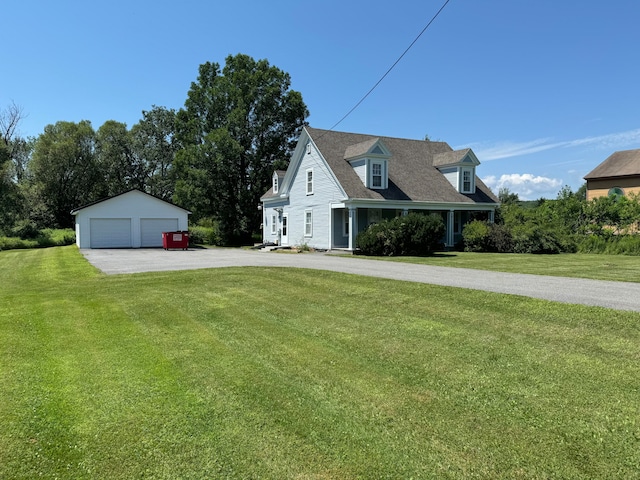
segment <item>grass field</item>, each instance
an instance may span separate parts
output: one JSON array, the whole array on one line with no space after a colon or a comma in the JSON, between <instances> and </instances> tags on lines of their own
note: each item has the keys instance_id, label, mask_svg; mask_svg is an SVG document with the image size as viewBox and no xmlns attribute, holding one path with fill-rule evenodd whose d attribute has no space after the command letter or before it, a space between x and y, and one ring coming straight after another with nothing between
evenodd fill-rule
<instances>
[{"instance_id":1,"label":"grass field","mask_svg":"<svg viewBox=\"0 0 640 480\"><path fill-rule=\"evenodd\" d=\"M270 268L245 268L108 276L93 270L73 246L0 253L0 478L22 479L43 478L95 479L168 478L640 478L640 316L636 313L567 305L525 298L325 272Z\"/></svg>"},{"instance_id":2,"label":"grass field","mask_svg":"<svg viewBox=\"0 0 640 480\"><path fill-rule=\"evenodd\" d=\"M592 254L567 254L547 255L458 252L453 251L437 253L432 256L424 257L370 257L357 255L352 258L361 258L442 266L541 275L586 278L604 280L632 282L640 282L640 256Z\"/></svg>"}]
</instances>

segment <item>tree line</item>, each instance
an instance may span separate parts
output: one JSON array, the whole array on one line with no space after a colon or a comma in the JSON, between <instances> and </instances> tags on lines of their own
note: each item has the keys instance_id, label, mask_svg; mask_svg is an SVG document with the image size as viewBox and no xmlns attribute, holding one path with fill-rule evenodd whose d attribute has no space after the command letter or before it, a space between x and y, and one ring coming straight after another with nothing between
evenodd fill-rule
<instances>
[{"instance_id":1,"label":"tree line","mask_svg":"<svg viewBox=\"0 0 640 480\"><path fill-rule=\"evenodd\" d=\"M183 108L176 110L155 106L143 112L141 120L130 128L124 123L109 119L95 131L90 121L71 122L61 121L48 126L35 139L18 136L18 125L25 116L21 108L13 104L0 111L0 234L11 235L26 229L73 228L71 209L133 189L138 189L192 211L191 220L216 222L223 244L246 243L260 227L259 198L269 187L273 170L286 168L292 150L309 113L300 93L291 89L291 76L264 60L256 60L244 54L227 57L225 66L210 62L200 65L197 78L191 85Z\"/></svg>"}]
</instances>

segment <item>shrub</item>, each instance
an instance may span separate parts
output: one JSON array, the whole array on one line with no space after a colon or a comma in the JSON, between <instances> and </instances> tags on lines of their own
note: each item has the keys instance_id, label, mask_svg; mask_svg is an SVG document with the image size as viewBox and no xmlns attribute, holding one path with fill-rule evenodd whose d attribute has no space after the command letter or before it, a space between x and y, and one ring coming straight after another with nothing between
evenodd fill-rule
<instances>
[{"instance_id":1,"label":"shrub","mask_svg":"<svg viewBox=\"0 0 640 480\"><path fill-rule=\"evenodd\" d=\"M513 249L514 253L551 254L556 254L563 251L562 242L559 237L554 231L544 229L532 224L527 224L515 227L512 229L513 240Z\"/></svg>"},{"instance_id":2,"label":"shrub","mask_svg":"<svg viewBox=\"0 0 640 480\"><path fill-rule=\"evenodd\" d=\"M359 233L356 239L356 244L362 253L368 255L388 256L411 255L418 256L427 255L442 247L442 239L445 233L445 227L441 218L431 215L426 215L415 213L411 213L405 216L397 217L377 224L373 224L363 231Z\"/></svg>"},{"instance_id":3,"label":"shrub","mask_svg":"<svg viewBox=\"0 0 640 480\"><path fill-rule=\"evenodd\" d=\"M488 224L486 221L474 220L465 225L462 233L464 244L464 250L468 252L484 252L489 251L489 236L490 232Z\"/></svg>"},{"instance_id":4,"label":"shrub","mask_svg":"<svg viewBox=\"0 0 640 480\"><path fill-rule=\"evenodd\" d=\"M501 253L512 253L514 248L514 244L512 235L509 229L505 225L492 223L488 225L489 229L489 234L487 239L489 251Z\"/></svg>"},{"instance_id":5,"label":"shrub","mask_svg":"<svg viewBox=\"0 0 640 480\"><path fill-rule=\"evenodd\" d=\"M577 251L581 253L612 254L611 255L621 254L626 255L640 255L640 235L624 235L605 237L598 235L590 235L584 237L578 244Z\"/></svg>"},{"instance_id":6,"label":"shrub","mask_svg":"<svg viewBox=\"0 0 640 480\"><path fill-rule=\"evenodd\" d=\"M190 227L189 232L189 242L193 245L197 244L202 245L221 245L220 237L218 233L217 228L213 227L196 225Z\"/></svg>"},{"instance_id":7,"label":"shrub","mask_svg":"<svg viewBox=\"0 0 640 480\"><path fill-rule=\"evenodd\" d=\"M0 250L21 249L39 248L57 246L71 245L75 243L75 232L71 229L44 229L36 233L34 237L25 239L18 237L0 237Z\"/></svg>"}]
</instances>

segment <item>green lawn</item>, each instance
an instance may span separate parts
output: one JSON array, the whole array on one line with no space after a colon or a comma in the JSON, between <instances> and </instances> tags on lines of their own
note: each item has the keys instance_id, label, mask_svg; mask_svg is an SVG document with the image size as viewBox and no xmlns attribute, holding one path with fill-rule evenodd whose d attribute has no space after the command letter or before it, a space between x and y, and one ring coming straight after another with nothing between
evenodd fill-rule
<instances>
[{"instance_id":1,"label":"green lawn","mask_svg":"<svg viewBox=\"0 0 640 480\"><path fill-rule=\"evenodd\" d=\"M496 271L594 279L633 282L640 282L640 256L588 254L569 254L547 255L524 254L475 253L467 252L446 252L427 257L370 257L357 255L353 258L364 258L400 262L415 263L450 267L469 268Z\"/></svg>"},{"instance_id":2,"label":"green lawn","mask_svg":"<svg viewBox=\"0 0 640 480\"><path fill-rule=\"evenodd\" d=\"M0 478L22 479L243 478L639 478L640 470L640 315L633 313L559 304L519 297L324 272L273 268L236 268L105 277L87 264L74 246L0 253Z\"/></svg>"}]
</instances>

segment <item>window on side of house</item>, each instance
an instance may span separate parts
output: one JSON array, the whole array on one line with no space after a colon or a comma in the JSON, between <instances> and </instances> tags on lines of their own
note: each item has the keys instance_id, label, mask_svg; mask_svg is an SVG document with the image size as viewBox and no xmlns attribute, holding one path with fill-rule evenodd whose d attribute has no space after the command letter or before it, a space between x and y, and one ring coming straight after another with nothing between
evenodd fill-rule
<instances>
[{"instance_id":1,"label":"window on side of house","mask_svg":"<svg viewBox=\"0 0 640 480\"><path fill-rule=\"evenodd\" d=\"M272 214L271 217L271 229L270 227L271 234L276 234L277 232L277 218L276 214Z\"/></svg>"},{"instance_id":2,"label":"window on side of house","mask_svg":"<svg viewBox=\"0 0 640 480\"><path fill-rule=\"evenodd\" d=\"M278 179L277 175L274 175L273 178L273 193L278 193Z\"/></svg>"},{"instance_id":3,"label":"window on side of house","mask_svg":"<svg viewBox=\"0 0 640 480\"><path fill-rule=\"evenodd\" d=\"M305 224L304 228L305 236L308 237L312 236L313 229L312 226L312 210L305 210Z\"/></svg>"},{"instance_id":4,"label":"window on side of house","mask_svg":"<svg viewBox=\"0 0 640 480\"><path fill-rule=\"evenodd\" d=\"M619 187L612 187L608 192L608 196L617 198L618 197L624 196L625 193L623 189Z\"/></svg>"},{"instance_id":5,"label":"window on side of house","mask_svg":"<svg viewBox=\"0 0 640 480\"><path fill-rule=\"evenodd\" d=\"M313 169L307 169L306 172L306 194L311 196L314 192Z\"/></svg>"}]
</instances>

